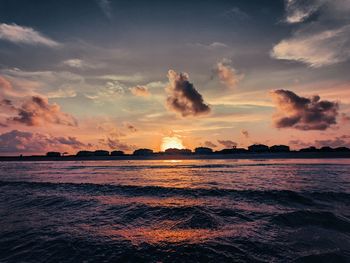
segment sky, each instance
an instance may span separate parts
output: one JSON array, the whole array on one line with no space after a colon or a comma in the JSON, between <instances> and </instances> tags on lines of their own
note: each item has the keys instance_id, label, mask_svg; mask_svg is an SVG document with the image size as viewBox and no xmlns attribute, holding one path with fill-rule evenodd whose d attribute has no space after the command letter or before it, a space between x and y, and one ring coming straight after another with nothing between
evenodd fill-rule
<instances>
[{"instance_id":1,"label":"sky","mask_svg":"<svg viewBox=\"0 0 350 263\"><path fill-rule=\"evenodd\" d=\"M22 0L0 0L0 155L39 154L54 150L73 154L82 149L91 150L103 149L130 152L138 148L150 148L156 151L163 150L167 145L192 149L199 146L211 147L215 150L234 147L246 147L254 143L271 144L289 144L293 150L309 146L350 146L350 0L275 0L149 1L89 0L63 1L45 0L28 1Z\"/></svg>"}]
</instances>

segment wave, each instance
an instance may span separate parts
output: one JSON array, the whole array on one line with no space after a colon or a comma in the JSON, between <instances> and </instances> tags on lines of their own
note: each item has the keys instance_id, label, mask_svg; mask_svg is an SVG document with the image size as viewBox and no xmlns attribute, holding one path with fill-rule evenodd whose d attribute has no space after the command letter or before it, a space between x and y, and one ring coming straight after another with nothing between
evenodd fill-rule
<instances>
[{"instance_id":1,"label":"wave","mask_svg":"<svg viewBox=\"0 0 350 263\"><path fill-rule=\"evenodd\" d=\"M342 263L348 263L349 261L350 256L350 252L342 251L337 250L339 251L326 252L322 253L316 253L305 256L300 257L293 261L293 262L298 263L311 263L315 262L320 263L327 263L331 262ZM345 256L346 252L348 255L348 257Z\"/></svg>"},{"instance_id":2,"label":"wave","mask_svg":"<svg viewBox=\"0 0 350 263\"><path fill-rule=\"evenodd\" d=\"M73 165L69 166L55 167L61 170L73 170L84 169L91 170L89 169L102 170L121 170L132 171L150 169L175 169L179 170L188 169L202 169L231 168L254 167L276 167L280 166L284 167L286 166L301 167L330 166L338 166L338 163L316 163L318 164L310 163L274 163L266 162L266 160L262 160L261 159L262 163L240 163L233 161L233 163L213 164L166 164L162 165L156 164L147 164L143 165L138 163L138 165L124 165L126 164L120 165ZM350 164L345 163L341 165L345 167L350 166ZM24 166L23 168L25 169L28 167Z\"/></svg>"},{"instance_id":3,"label":"wave","mask_svg":"<svg viewBox=\"0 0 350 263\"><path fill-rule=\"evenodd\" d=\"M121 185L104 184L82 183L64 183L42 182L16 181L0 181L0 187L6 187L10 186L15 187L20 187L34 189L50 189L60 191L84 192L97 195L102 194L107 195L120 194L118 195L167 197L176 196L205 197L223 197L242 198L254 200L261 202L273 203L277 202L286 205L290 205L295 204L308 206L315 205L315 200L324 201L329 201L333 202L334 200L347 204L350 200L350 193L342 192L299 192L288 190L243 190L212 188L179 188L173 187L151 186Z\"/></svg>"},{"instance_id":4,"label":"wave","mask_svg":"<svg viewBox=\"0 0 350 263\"><path fill-rule=\"evenodd\" d=\"M313 211L303 210L301 211L297 211L289 212L277 215L272 219L272 223L283 225L289 227L304 227L309 225L318 226L324 228L340 231L346 232L350 232L350 220L344 216L337 215L332 212L326 211Z\"/></svg>"}]
</instances>

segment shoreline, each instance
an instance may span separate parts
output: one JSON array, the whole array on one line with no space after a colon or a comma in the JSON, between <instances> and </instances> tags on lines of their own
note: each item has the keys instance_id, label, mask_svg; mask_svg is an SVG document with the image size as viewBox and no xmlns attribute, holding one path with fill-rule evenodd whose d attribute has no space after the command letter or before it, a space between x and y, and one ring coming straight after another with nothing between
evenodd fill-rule
<instances>
[{"instance_id":1,"label":"shoreline","mask_svg":"<svg viewBox=\"0 0 350 263\"><path fill-rule=\"evenodd\" d=\"M288 153L246 153L224 154L196 155L161 155L139 156L130 155L120 156L86 156L82 157L74 156L49 157L45 156L0 156L0 162L7 162L11 161L22 162L26 162L30 161L34 162L45 161L101 161L124 160L194 160L217 159L321 159L344 158L350 158L350 152L302 152L304 153L296 152L290 152Z\"/></svg>"}]
</instances>

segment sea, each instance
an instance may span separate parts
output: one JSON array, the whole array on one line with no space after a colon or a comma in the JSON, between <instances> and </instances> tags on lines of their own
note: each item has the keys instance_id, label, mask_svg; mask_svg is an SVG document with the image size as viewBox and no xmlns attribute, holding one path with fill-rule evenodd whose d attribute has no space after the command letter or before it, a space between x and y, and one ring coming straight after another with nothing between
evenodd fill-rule
<instances>
[{"instance_id":1,"label":"sea","mask_svg":"<svg viewBox=\"0 0 350 263\"><path fill-rule=\"evenodd\" d=\"M145 160L0 162L0 262L202 262L350 262L350 159L263 159L247 160L227 159L223 160Z\"/></svg>"}]
</instances>

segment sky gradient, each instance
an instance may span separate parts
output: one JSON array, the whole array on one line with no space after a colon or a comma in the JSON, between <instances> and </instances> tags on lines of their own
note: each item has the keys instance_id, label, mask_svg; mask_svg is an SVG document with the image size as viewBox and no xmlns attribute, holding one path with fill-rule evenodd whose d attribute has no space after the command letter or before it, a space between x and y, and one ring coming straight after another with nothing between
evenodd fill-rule
<instances>
[{"instance_id":1,"label":"sky gradient","mask_svg":"<svg viewBox=\"0 0 350 263\"><path fill-rule=\"evenodd\" d=\"M275 144L288 144L294 149L309 146L350 146L350 0L200 1L120 1L115 0L53 1L0 0L0 155L41 154L51 150L73 153L81 149L99 149L131 151L145 147L158 151L164 144L172 141L191 149L197 146L208 146L216 150L233 146L244 147L254 143Z\"/></svg>"}]
</instances>

